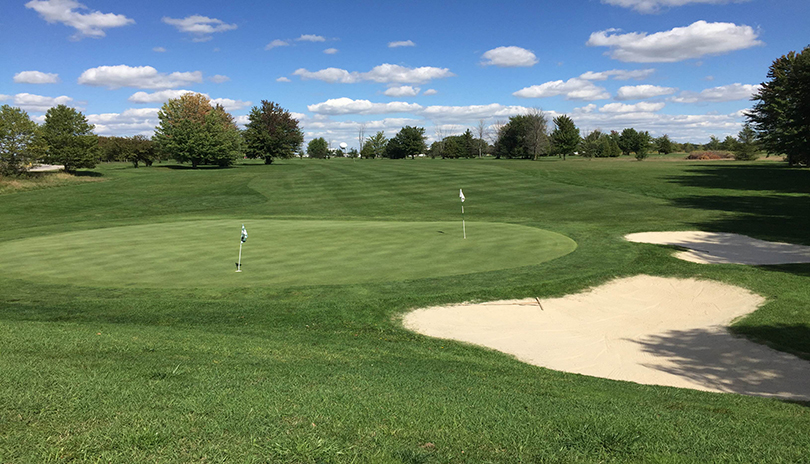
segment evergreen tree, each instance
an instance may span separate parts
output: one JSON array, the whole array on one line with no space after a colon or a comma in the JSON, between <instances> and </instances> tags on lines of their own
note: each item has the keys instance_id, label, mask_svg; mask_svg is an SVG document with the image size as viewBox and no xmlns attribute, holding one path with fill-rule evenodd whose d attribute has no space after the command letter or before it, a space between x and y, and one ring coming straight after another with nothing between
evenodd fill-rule
<instances>
[{"instance_id":1,"label":"evergreen tree","mask_svg":"<svg viewBox=\"0 0 810 464\"><path fill-rule=\"evenodd\" d=\"M414 159L417 154L422 154L426 152L427 148L425 142L425 129L421 127L406 126L397 133L395 137L388 141L385 152L385 156L392 159L400 159L409 156Z\"/></svg>"},{"instance_id":2,"label":"evergreen tree","mask_svg":"<svg viewBox=\"0 0 810 464\"><path fill-rule=\"evenodd\" d=\"M734 150L734 160L747 161L755 160L758 156L756 154L759 148L756 138L756 133L753 129L750 124L745 124L739 133L735 149Z\"/></svg>"},{"instance_id":3,"label":"evergreen tree","mask_svg":"<svg viewBox=\"0 0 810 464\"><path fill-rule=\"evenodd\" d=\"M572 155L577 149L581 140L579 129L575 125L572 119L566 115L562 115L554 119L555 128L551 135L551 143L553 152L561 156L565 161L566 155Z\"/></svg>"},{"instance_id":4,"label":"evergreen tree","mask_svg":"<svg viewBox=\"0 0 810 464\"><path fill-rule=\"evenodd\" d=\"M61 164L68 173L80 168L95 168L100 153L97 136L93 132L94 126L90 124L82 113L70 107L63 105L59 105L49 109L45 116L45 122L41 129L42 139L46 146L45 161L51 164Z\"/></svg>"}]
</instances>

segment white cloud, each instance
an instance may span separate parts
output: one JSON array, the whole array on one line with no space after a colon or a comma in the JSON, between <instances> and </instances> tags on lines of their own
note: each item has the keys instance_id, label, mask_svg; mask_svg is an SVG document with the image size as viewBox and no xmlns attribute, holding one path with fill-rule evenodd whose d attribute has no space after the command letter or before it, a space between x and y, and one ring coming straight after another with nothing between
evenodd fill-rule
<instances>
[{"instance_id":1,"label":"white cloud","mask_svg":"<svg viewBox=\"0 0 810 464\"><path fill-rule=\"evenodd\" d=\"M178 87L194 83L201 83L203 79L201 71L187 72L175 72L170 74L160 73L154 68L150 66L131 67L126 65L118 65L116 66L102 66L84 71L77 80L79 84L95 86L103 86L113 89L123 87L131 87L149 89L162 89Z\"/></svg>"},{"instance_id":2,"label":"white cloud","mask_svg":"<svg viewBox=\"0 0 810 464\"><path fill-rule=\"evenodd\" d=\"M54 73L46 73L38 71L24 71L14 75L13 79L15 83L42 84L54 84L60 82L58 74Z\"/></svg>"},{"instance_id":3,"label":"white cloud","mask_svg":"<svg viewBox=\"0 0 810 464\"><path fill-rule=\"evenodd\" d=\"M646 14L660 12L663 8L683 6L689 4L726 4L735 2L740 3L748 0L602 0L602 3L633 9L640 13Z\"/></svg>"},{"instance_id":4,"label":"white cloud","mask_svg":"<svg viewBox=\"0 0 810 464\"><path fill-rule=\"evenodd\" d=\"M289 46L290 45L289 41L281 40L279 39L275 39L269 43L265 46L265 50L270 50L277 47Z\"/></svg>"},{"instance_id":5,"label":"white cloud","mask_svg":"<svg viewBox=\"0 0 810 464\"><path fill-rule=\"evenodd\" d=\"M0 101L6 101L10 99L11 97L10 95L0 94Z\"/></svg>"},{"instance_id":6,"label":"white cloud","mask_svg":"<svg viewBox=\"0 0 810 464\"><path fill-rule=\"evenodd\" d=\"M680 93L677 97L672 97L670 101L681 103L721 102L744 100L750 99L754 93L758 91L760 87L759 85L745 85L738 83L706 89L700 92L684 91Z\"/></svg>"},{"instance_id":7,"label":"white cloud","mask_svg":"<svg viewBox=\"0 0 810 464\"><path fill-rule=\"evenodd\" d=\"M148 103L160 103L168 101L170 99L176 99L187 93L197 93L190 90L163 90L158 92L149 93L141 91L135 93L128 98L128 101L141 104Z\"/></svg>"},{"instance_id":8,"label":"white cloud","mask_svg":"<svg viewBox=\"0 0 810 464\"><path fill-rule=\"evenodd\" d=\"M107 36L103 30L135 23L135 21L123 15L93 11L82 13L76 10L89 10L86 6L74 0L33 0L25 4L26 8L33 9L45 20L49 23L61 23L78 30L71 38L76 40L86 37L98 38Z\"/></svg>"},{"instance_id":9,"label":"white cloud","mask_svg":"<svg viewBox=\"0 0 810 464\"><path fill-rule=\"evenodd\" d=\"M384 95L392 97L412 97L418 95L421 89L419 87L407 86L395 86L387 89L384 93Z\"/></svg>"},{"instance_id":10,"label":"white cloud","mask_svg":"<svg viewBox=\"0 0 810 464\"><path fill-rule=\"evenodd\" d=\"M338 49L334 48L328 48L323 51L324 54L334 54L338 53Z\"/></svg>"},{"instance_id":11,"label":"white cloud","mask_svg":"<svg viewBox=\"0 0 810 464\"><path fill-rule=\"evenodd\" d=\"M599 72L587 72L579 76L582 79L599 81L603 81L612 78L616 80L631 80L629 79L641 80L645 79L654 73L656 69L648 68L650 69L632 70L619 70L617 69Z\"/></svg>"},{"instance_id":12,"label":"white cloud","mask_svg":"<svg viewBox=\"0 0 810 464\"><path fill-rule=\"evenodd\" d=\"M428 96L435 95L439 92L437 90L433 89L428 89L423 92L423 96Z\"/></svg>"},{"instance_id":13,"label":"white cloud","mask_svg":"<svg viewBox=\"0 0 810 464\"><path fill-rule=\"evenodd\" d=\"M388 45L389 48L408 47L413 47L417 45L411 40L407 40L405 41L397 41L389 42Z\"/></svg>"},{"instance_id":14,"label":"white cloud","mask_svg":"<svg viewBox=\"0 0 810 464\"><path fill-rule=\"evenodd\" d=\"M492 65L500 67L530 67L538 63L537 57L530 50L515 46L502 46L485 52L482 56L482 65Z\"/></svg>"},{"instance_id":15,"label":"white cloud","mask_svg":"<svg viewBox=\"0 0 810 464\"><path fill-rule=\"evenodd\" d=\"M531 109L523 106L506 106L501 104L493 103L494 104L482 105L456 106L444 106L436 105L425 108L420 114L438 123L451 123L476 121L480 119L497 118L507 118L515 115L527 113Z\"/></svg>"},{"instance_id":16,"label":"white cloud","mask_svg":"<svg viewBox=\"0 0 810 464\"><path fill-rule=\"evenodd\" d=\"M557 96L563 96L568 100L597 100L611 98L605 88L594 85L591 81L579 78L572 78L566 81L559 80L547 82L543 84L530 86L514 92L513 95L522 98L543 98Z\"/></svg>"},{"instance_id":17,"label":"white cloud","mask_svg":"<svg viewBox=\"0 0 810 464\"><path fill-rule=\"evenodd\" d=\"M239 110L249 106L253 103L249 101L236 100L225 98L216 98L211 100L211 104L214 105L218 104L222 106L226 111L230 112Z\"/></svg>"},{"instance_id":18,"label":"white cloud","mask_svg":"<svg viewBox=\"0 0 810 464\"><path fill-rule=\"evenodd\" d=\"M277 82L283 82L287 83L292 81L288 78L283 76L276 79Z\"/></svg>"},{"instance_id":19,"label":"white cloud","mask_svg":"<svg viewBox=\"0 0 810 464\"><path fill-rule=\"evenodd\" d=\"M629 100L638 100L673 94L678 90L674 88L651 85L637 85L635 86L623 86L618 89L615 99L620 101Z\"/></svg>"},{"instance_id":20,"label":"white cloud","mask_svg":"<svg viewBox=\"0 0 810 464\"><path fill-rule=\"evenodd\" d=\"M198 15L193 15L183 18L177 18L163 17L162 22L176 27L179 31L191 34L194 42L204 42L212 39L211 34L218 32L224 32L238 28L236 24L228 24L219 19Z\"/></svg>"},{"instance_id":21,"label":"white cloud","mask_svg":"<svg viewBox=\"0 0 810 464\"><path fill-rule=\"evenodd\" d=\"M155 47L152 49L154 52L163 53L167 51L164 47L163 47L157 46L159 47Z\"/></svg>"},{"instance_id":22,"label":"white cloud","mask_svg":"<svg viewBox=\"0 0 810 464\"><path fill-rule=\"evenodd\" d=\"M223 83L231 80L228 76L222 75L215 75L208 78L211 81L215 83Z\"/></svg>"},{"instance_id":23,"label":"white cloud","mask_svg":"<svg viewBox=\"0 0 810 464\"><path fill-rule=\"evenodd\" d=\"M433 79L444 78L454 76L447 68L426 67L410 68L398 65L382 64L365 73L353 72L337 68L328 68L313 72L300 68L292 74L298 76L303 80L319 80L331 83L355 83L363 81L371 81L381 83L423 84Z\"/></svg>"},{"instance_id":24,"label":"white cloud","mask_svg":"<svg viewBox=\"0 0 810 464\"><path fill-rule=\"evenodd\" d=\"M159 123L159 119L157 118L158 108L139 108L137 109L128 109L120 113L111 113L93 114L87 115L88 121L96 126L94 130L98 135L115 135L119 136L138 135L151 135L154 129Z\"/></svg>"},{"instance_id":25,"label":"white cloud","mask_svg":"<svg viewBox=\"0 0 810 464\"><path fill-rule=\"evenodd\" d=\"M343 96L342 98L330 99L325 102L307 106L308 110L313 113L329 115L354 114L380 114L393 113L414 112L419 111L423 108L420 104L403 102L377 103L373 103L368 100L354 100Z\"/></svg>"},{"instance_id":26,"label":"white cloud","mask_svg":"<svg viewBox=\"0 0 810 464\"><path fill-rule=\"evenodd\" d=\"M61 104L63 105L72 106L73 99L67 96L51 97L37 95L26 93L19 93L13 96L12 101L13 106L15 106L29 112L45 112L50 108Z\"/></svg>"},{"instance_id":27,"label":"white cloud","mask_svg":"<svg viewBox=\"0 0 810 464\"><path fill-rule=\"evenodd\" d=\"M665 103L661 102L657 103L643 102L638 102L640 103L633 104L611 103L603 106L598 110L603 113L627 113L650 112L655 112L659 111L665 107Z\"/></svg>"},{"instance_id":28,"label":"white cloud","mask_svg":"<svg viewBox=\"0 0 810 464\"><path fill-rule=\"evenodd\" d=\"M327 40L322 36L310 34L302 34L299 38L295 39L296 41L317 42L324 42Z\"/></svg>"},{"instance_id":29,"label":"white cloud","mask_svg":"<svg viewBox=\"0 0 810 464\"><path fill-rule=\"evenodd\" d=\"M618 29L610 29L592 33L587 43L588 46L601 46L611 48L606 54L615 59L625 62L676 62L708 55L718 55L763 44L757 39L758 34L752 27L744 25L739 26L732 23L708 23L704 21L697 21L686 27L679 27L649 35L645 32L620 34Z\"/></svg>"}]
</instances>

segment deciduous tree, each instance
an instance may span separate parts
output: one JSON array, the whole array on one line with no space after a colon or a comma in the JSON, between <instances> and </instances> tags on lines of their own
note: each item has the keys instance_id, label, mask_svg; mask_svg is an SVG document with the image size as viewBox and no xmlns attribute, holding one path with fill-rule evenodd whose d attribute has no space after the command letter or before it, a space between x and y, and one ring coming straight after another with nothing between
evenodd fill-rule
<instances>
[{"instance_id":1,"label":"deciduous tree","mask_svg":"<svg viewBox=\"0 0 810 464\"><path fill-rule=\"evenodd\" d=\"M322 137L311 139L307 146L307 153L310 158L324 159L328 157L329 153L328 142Z\"/></svg>"},{"instance_id":2,"label":"deciduous tree","mask_svg":"<svg viewBox=\"0 0 810 464\"><path fill-rule=\"evenodd\" d=\"M0 108L0 175L17 175L24 171L26 167L44 154L44 147L39 137L37 124L31 120L26 112L19 108L3 104Z\"/></svg>"},{"instance_id":3,"label":"deciduous tree","mask_svg":"<svg viewBox=\"0 0 810 464\"><path fill-rule=\"evenodd\" d=\"M245 144L245 153L248 158L263 158L266 164L271 164L274 158L292 158L303 143L304 135L298 125L298 121L292 116L290 112L273 102L263 100L261 106L254 106L248 116L249 121L242 132Z\"/></svg>"},{"instance_id":4,"label":"deciduous tree","mask_svg":"<svg viewBox=\"0 0 810 464\"><path fill-rule=\"evenodd\" d=\"M385 156L392 159L400 159L409 156L414 159L416 155L425 153L427 149L425 142L425 129L421 127L406 126L397 133L395 137L389 140L385 152Z\"/></svg>"}]
</instances>

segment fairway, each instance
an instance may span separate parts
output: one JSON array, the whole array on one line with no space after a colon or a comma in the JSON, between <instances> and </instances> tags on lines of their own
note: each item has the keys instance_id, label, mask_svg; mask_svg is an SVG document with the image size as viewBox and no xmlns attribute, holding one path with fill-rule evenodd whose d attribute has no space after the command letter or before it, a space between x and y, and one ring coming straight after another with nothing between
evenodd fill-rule
<instances>
[{"instance_id":1,"label":"fairway","mask_svg":"<svg viewBox=\"0 0 810 464\"><path fill-rule=\"evenodd\" d=\"M77 285L106 286L193 287L212 285L240 286L283 285L321 285L410 280L491 271L537 264L566 255L576 249L576 243L563 235L531 227L501 223L476 223L468 225L468 239L462 239L460 222L328 221L252 220L245 224L251 237L242 250L243 273L234 273L238 255L240 222L233 220L204 220L107 228L24 239L0 244L0 262L17 264L1 268L15 277Z\"/></svg>"}]
</instances>

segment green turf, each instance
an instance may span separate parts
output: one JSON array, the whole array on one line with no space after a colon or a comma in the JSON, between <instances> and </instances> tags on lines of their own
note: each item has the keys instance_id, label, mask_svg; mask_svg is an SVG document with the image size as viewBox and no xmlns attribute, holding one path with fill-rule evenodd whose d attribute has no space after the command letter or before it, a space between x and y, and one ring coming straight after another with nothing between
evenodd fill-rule
<instances>
[{"instance_id":1,"label":"green turf","mask_svg":"<svg viewBox=\"0 0 810 464\"><path fill-rule=\"evenodd\" d=\"M3 267L9 277L76 285L177 287L282 285L329 285L406 280L483 272L537 264L568 254L576 248L575 242L559 234L525 226L499 223L470 223L464 238L461 222L329 221L251 220L248 224L251 240L243 246L241 274L234 272L238 258L240 225L232 219L165 223L98 229L37 237L0 243L0 262L17 263L12 267Z\"/></svg>"},{"instance_id":2,"label":"green turf","mask_svg":"<svg viewBox=\"0 0 810 464\"><path fill-rule=\"evenodd\" d=\"M51 239L152 231L200 222L225 224L224 279L247 277L256 272L255 256L246 255L243 275L232 272L240 224L245 222L250 233L245 252L293 240L292 249L310 252L347 240L342 232L326 238L275 236L255 224L328 224L337 227L447 223L458 234L458 188L464 188L471 240L499 242L551 231L576 241L576 251L549 261L509 262L507 268L480 268L471 273L344 283L307 280L296 285L233 285L225 280L178 285L175 275L159 286L143 283L134 273L102 282L78 274L84 254L57 240L53 254L76 259L59 279L23 273L17 254L0 260L0 463L81 462L427 463L712 462L806 463L810 454L810 411L806 404L611 381L541 369L483 348L420 336L402 329L399 317L412 308L473 300L556 296L577 292L619 276L645 274L712 279L748 288L768 299L764 307L735 324L734 331L810 359L810 265L758 267L700 265L673 259L671 248L623 241L629 232L696 229L742 233L765 239L810 244L810 171L788 169L781 163L572 160L283 160L270 166L249 162L224 170L160 166L136 169L124 164L101 165L95 172L104 182L75 183L0 195L0 250ZM204 237L192 259L206 260L216 251ZM489 226L510 228L494 236L476 233ZM659 348L678 347L683 341L674 333ZM175 254L186 242L174 237L165 243ZM134 255L165 244L154 239ZM346 274L369 272L358 261ZM687 354L681 363L695 367ZM362 256L363 244L351 244Z\"/></svg>"}]
</instances>

